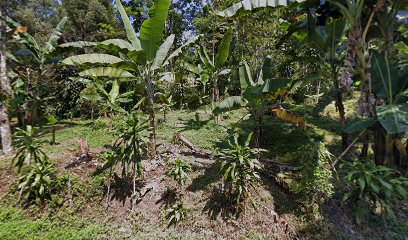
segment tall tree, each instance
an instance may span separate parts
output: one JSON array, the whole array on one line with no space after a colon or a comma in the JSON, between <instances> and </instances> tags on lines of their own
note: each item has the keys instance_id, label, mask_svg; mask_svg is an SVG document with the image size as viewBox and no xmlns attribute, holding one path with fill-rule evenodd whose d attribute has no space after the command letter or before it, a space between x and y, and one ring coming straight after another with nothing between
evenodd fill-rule
<instances>
[{"instance_id":1,"label":"tall tree","mask_svg":"<svg viewBox=\"0 0 408 240\"><path fill-rule=\"evenodd\" d=\"M6 56L7 31L5 19L6 17L7 1L2 1L1 8L0 18L1 22L1 49L0 72L1 76L0 95L0 132L2 143L3 153L7 155L12 152L12 144L11 131L8 112L7 101L12 95L12 91L11 87L10 82L7 75Z\"/></svg>"}]
</instances>

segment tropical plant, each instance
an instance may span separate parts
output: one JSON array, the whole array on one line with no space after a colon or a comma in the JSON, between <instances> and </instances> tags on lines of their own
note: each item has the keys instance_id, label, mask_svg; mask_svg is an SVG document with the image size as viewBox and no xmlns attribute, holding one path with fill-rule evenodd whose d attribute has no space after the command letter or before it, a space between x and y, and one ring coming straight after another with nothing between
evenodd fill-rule
<instances>
[{"instance_id":1,"label":"tropical plant","mask_svg":"<svg viewBox=\"0 0 408 240\"><path fill-rule=\"evenodd\" d=\"M117 53L119 57L107 54L86 54L69 57L62 62L68 65L79 65L83 66L90 65L92 66L99 65L104 67L91 68L80 73L81 76L106 77L125 77L134 78L138 75L138 79L143 81L148 98L149 119L151 129L149 145L149 152L152 157L156 155L156 128L154 102L156 85L155 80L162 67L166 66L176 57L183 52L183 49L198 39L198 36L190 40L170 54L169 51L173 45L175 35L171 35L161 44L163 36L165 23L167 17L170 4L170 0L161 0L155 1L154 5L150 8L149 15L150 18L144 21L140 30L140 41L122 5L120 0L116 0L117 6L126 30L128 41L120 39L110 39L97 44L101 48ZM85 46L80 41L76 46ZM89 43L84 44L89 46Z\"/></svg>"},{"instance_id":2,"label":"tropical plant","mask_svg":"<svg viewBox=\"0 0 408 240\"><path fill-rule=\"evenodd\" d=\"M144 135L149 128L147 121L143 117L141 113L135 111L128 114L124 124L117 126L117 139L114 143L114 148L117 149L118 157L114 163L111 163L111 168L115 168L118 163L121 163L122 167L122 175L125 176L129 174L128 171L130 167L132 170L130 174L131 176L143 178L142 156L145 149L145 144Z\"/></svg>"},{"instance_id":3,"label":"tropical plant","mask_svg":"<svg viewBox=\"0 0 408 240\"><path fill-rule=\"evenodd\" d=\"M26 123L32 125L38 121L38 111L42 98L40 95L40 90L44 83L44 77L52 75L52 69L45 66L56 63L61 59L55 56L58 48L58 42L61 37L66 25L68 18L64 17L58 24L51 34L47 41L44 45L40 45L29 33L25 32L20 33L14 38L25 47L15 52L15 55L19 56L23 56L29 69L26 70L27 74L20 74L23 79L25 79L26 89L30 89L26 94L27 98L25 99L27 107L26 118Z\"/></svg>"},{"instance_id":4,"label":"tropical plant","mask_svg":"<svg viewBox=\"0 0 408 240\"><path fill-rule=\"evenodd\" d=\"M187 210L188 210L184 204L181 200L179 200L172 206L166 209L165 208L164 217L168 222L168 226L170 226L174 224L176 224L180 221L186 218L187 214Z\"/></svg>"},{"instance_id":5,"label":"tropical plant","mask_svg":"<svg viewBox=\"0 0 408 240\"><path fill-rule=\"evenodd\" d=\"M55 116L51 115L51 116L47 118L48 124L52 126L52 141L51 139L50 144L56 144L56 124L58 123L58 119Z\"/></svg>"},{"instance_id":6,"label":"tropical plant","mask_svg":"<svg viewBox=\"0 0 408 240\"><path fill-rule=\"evenodd\" d=\"M225 149L220 149L219 158L223 160L221 164L220 171L223 177L224 184L229 188L227 193L236 204L237 210L239 207L241 202L247 199L249 199L252 205L256 208L256 204L251 194L250 187L254 187L254 185L260 178L258 171L261 167L259 162L256 156L261 152L266 150L249 147L252 136L252 132L247 138L243 145L238 142L238 134L235 134L232 141L228 139L229 148Z\"/></svg>"},{"instance_id":7,"label":"tropical plant","mask_svg":"<svg viewBox=\"0 0 408 240\"><path fill-rule=\"evenodd\" d=\"M335 105L339 114L339 120L342 127L344 127L347 123L345 113L345 109L343 101L343 92L340 80L339 72L342 66L342 54L345 49L345 42L341 40L345 31L346 21L342 19L336 19L330 18L324 26L317 26L315 19L310 12L307 12L308 19L307 20L307 25L303 27L297 27L298 29L293 35L299 40L305 42L316 51L319 57L310 57L302 58L302 60L321 62L322 70L320 74L332 80ZM348 134L342 131L342 136L343 150L348 146ZM351 81L350 76L342 76L342 81ZM304 37L303 32L307 32L307 37Z\"/></svg>"},{"instance_id":8,"label":"tropical plant","mask_svg":"<svg viewBox=\"0 0 408 240\"><path fill-rule=\"evenodd\" d=\"M163 121L166 122L166 113L171 110L171 107L175 105L175 102L173 102L172 95L166 97L166 95L161 93L156 94L159 96L161 102L160 104L160 108L162 112L163 110Z\"/></svg>"},{"instance_id":9,"label":"tropical plant","mask_svg":"<svg viewBox=\"0 0 408 240\"><path fill-rule=\"evenodd\" d=\"M47 160L39 162L32 166L30 171L20 177L19 180L18 190L20 190L20 198L22 197L27 203L33 200L38 204L44 204L46 200L50 200L58 185L57 177L56 177L54 168L52 163Z\"/></svg>"},{"instance_id":10,"label":"tropical plant","mask_svg":"<svg viewBox=\"0 0 408 240\"><path fill-rule=\"evenodd\" d=\"M200 76L200 80L203 85L204 96L206 94L206 86L208 82L212 90L212 103L219 102L219 95L218 80L220 76L226 75L230 73L232 70L224 67L228 59L230 52L231 45L233 38L233 33L232 28L229 28L220 43L217 54L210 59L204 46L200 45L198 49L198 53L201 61L202 67L201 65L195 66L191 64L184 62L182 66L189 71ZM215 121L218 123L220 118L216 115Z\"/></svg>"},{"instance_id":11,"label":"tropical plant","mask_svg":"<svg viewBox=\"0 0 408 240\"><path fill-rule=\"evenodd\" d=\"M369 211L374 211L380 207L380 214L384 214L391 219L395 219L395 215L392 208L392 204L399 200L407 199L408 195L408 178L398 177L399 173L393 169L383 166L376 166L373 161L370 160L365 162L358 160L351 162L346 162L344 166L347 174L345 178L349 182L350 188L343 196L343 200L352 203L356 210L356 220L359 225L367 218Z\"/></svg>"},{"instance_id":12,"label":"tropical plant","mask_svg":"<svg viewBox=\"0 0 408 240\"><path fill-rule=\"evenodd\" d=\"M377 98L382 100L375 107L377 118L369 118L358 120L347 125L344 130L349 133L360 132L367 128L374 131L374 155L376 164L379 165L385 164L390 167L393 167L399 159L399 165L403 166L408 164L403 158L398 159L394 152L393 148L394 146L403 157L404 155L404 149L398 146L402 145L400 135L404 133L408 132L408 117L406 113L408 110L408 98L407 96L408 84L406 80L408 76L408 72L397 69L393 61L385 56L378 53L374 52L371 59L372 65L372 91ZM408 168L406 170L408 177Z\"/></svg>"},{"instance_id":13,"label":"tropical plant","mask_svg":"<svg viewBox=\"0 0 408 240\"><path fill-rule=\"evenodd\" d=\"M171 161L170 160L169 167L168 176L169 176L179 183L179 185L183 185L186 183L187 179L187 175L191 170L191 164L188 162L184 161L180 158L176 158L175 160Z\"/></svg>"},{"instance_id":14,"label":"tropical plant","mask_svg":"<svg viewBox=\"0 0 408 240\"><path fill-rule=\"evenodd\" d=\"M252 116L253 120L253 125L254 143L255 147L259 147L261 136L261 129L263 114L266 109L267 97L277 93L287 87L290 83L292 79L284 78L272 78L271 62L270 58L266 58L264 62L262 71L259 75L256 82L254 82L249 67L246 62L242 63L239 68L241 91L241 96L235 96L227 97L216 106L213 111L214 114L221 114L235 109L246 108L249 113L246 117Z\"/></svg>"},{"instance_id":15,"label":"tropical plant","mask_svg":"<svg viewBox=\"0 0 408 240\"><path fill-rule=\"evenodd\" d=\"M96 81L92 83L100 94L100 95L87 94L83 94L82 97L87 100L93 101L97 101L103 103L110 111L109 115L110 121L109 130L112 131L113 123L113 118L114 112L126 113L126 110L120 107L120 103L127 103L132 101L131 96L135 93L132 91L120 94L119 89L120 91L120 82L117 80L113 80L111 88L109 94L102 85L102 84Z\"/></svg>"},{"instance_id":16,"label":"tropical plant","mask_svg":"<svg viewBox=\"0 0 408 240\"><path fill-rule=\"evenodd\" d=\"M272 7L287 6L292 3L299 2L303 2L306 0L296 0L274 1L258 1L248 0L244 0L234 4L228 8L224 10L217 13L218 16L229 18L234 17L240 17L250 13L256 10L259 10L266 7Z\"/></svg>"},{"instance_id":17,"label":"tropical plant","mask_svg":"<svg viewBox=\"0 0 408 240\"><path fill-rule=\"evenodd\" d=\"M19 173L25 162L31 163L32 162L36 163L40 163L48 160L48 158L41 148L45 141L39 139L39 127L32 127L31 125L27 125L26 130L21 129L17 128L14 135L15 143L14 143L16 151L15 158L14 156L13 161Z\"/></svg>"}]
</instances>

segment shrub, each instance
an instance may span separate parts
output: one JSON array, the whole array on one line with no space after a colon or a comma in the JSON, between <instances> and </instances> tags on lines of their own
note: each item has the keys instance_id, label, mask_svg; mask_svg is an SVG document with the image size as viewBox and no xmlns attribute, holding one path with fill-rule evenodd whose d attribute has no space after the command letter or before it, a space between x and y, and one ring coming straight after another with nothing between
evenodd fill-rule
<instances>
[{"instance_id":1,"label":"shrub","mask_svg":"<svg viewBox=\"0 0 408 240\"><path fill-rule=\"evenodd\" d=\"M38 140L38 134L39 128L28 125L25 130L18 128L14 135L15 143L15 148L16 154L13 160L18 172L20 172L22 167L25 162L32 163L30 162L39 163L49 160L45 153L41 149L42 145L46 141Z\"/></svg>"},{"instance_id":2,"label":"shrub","mask_svg":"<svg viewBox=\"0 0 408 240\"><path fill-rule=\"evenodd\" d=\"M249 147L252 136L252 132L247 138L243 145L239 143L237 134L234 135L233 141L228 140L229 148L227 149L220 149L219 158L224 160L222 161L220 171L223 176L224 184L229 186L228 194L238 206L244 200L248 198L253 206L257 207L251 195L249 188L260 179L260 177L257 171L260 167L260 163L255 156L265 150L259 149L254 149Z\"/></svg>"},{"instance_id":3,"label":"shrub","mask_svg":"<svg viewBox=\"0 0 408 240\"><path fill-rule=\"evenodd\" d=\"M176 224L180 221L186 218L187 214L187 210L188 210L184 204L180 199L178 202L177 202L172 206L166 209L164 213L164 217L168 222L168 226L170 226L174 224Z\"/></svg>"},{"instance_id":4,"label":"shrub","mask_svg":"<svg viewBox=\"0 0 408 240\"><path fill-rule=\"evenodd\" d=\"M26 202L35 201L37 205L44 204L46 200L50 200L54 192L58 189L60 184L54 170L53 164L47 161L43 161L39 162L32 166L31 170L19 178L19 184L18 189L21 191L20 198L22 197Z\"/></svg>"},{"instance_id":5,"label":"shrub","mask_svg":"<svg viewBox=\"0 0 408 240\"><path fill-rule=\"evenodd\" d=\"M132 175L136 174L143 179L143 169L141 164L142 160L142 156L145 151L146 153L146 145L144 139L144 135L149 128L147 120L138 112L131 112L127 117L125 123L117 127L117 131L118 137L114 144L114 148L117 149L118 158L111 164L113 168L117 163L121 163L122 167L122 174L127 176L127 169L132 168Z\"/></svg>"},{"instance_id":6,"label":"shrub","mask_svg":"<svg viewBox=\"0 0 408 240\"><path fill-rule=\"evenodd\" d=\"M168 172L168 176L169 176L179 183L180 185L184 185L186 182L187 178L187 174L191 171L191 167L190 163L186 162L179 158L178 158L175 160L170 162L169 164L170 168Z\"/></svg>"},{"instance_id":7,"label":"shrub","mask_svg":"<svg viewBox=\"0 0 408 240\"><path fill-rule=\"evenodd\" d=\"M391 206L398 200L407 199L408 195L407 189L408 187L408 178L400 177L396 177L399 175L397 171L384 166L377 166L371 161L362 162L358 160L351 163L345 163L344 166L347 172L346 179L349 183L351 189L343 195L343 200L352 203L356 209L356 220L358 224L362 223L369 213L379 208L381 214L385 214L389 219L396 219Z\"/></svg>"}]
</instances>

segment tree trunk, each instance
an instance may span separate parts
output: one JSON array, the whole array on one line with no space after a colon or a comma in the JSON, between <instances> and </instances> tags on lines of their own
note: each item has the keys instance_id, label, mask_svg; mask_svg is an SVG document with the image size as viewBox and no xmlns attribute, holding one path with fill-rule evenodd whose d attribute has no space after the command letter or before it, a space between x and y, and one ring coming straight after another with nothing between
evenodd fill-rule
<instances>
[{"instance_id":1,"label":"tree trunk","mask_svg":"<svg viewBox=\"0 0 408 240\"><path fill-rule=\"evenodd\" d=\"M113 115L112 111L109 115L110 122L109 127L109 131L112 132L113 128Z\"/></svg>"},{"instance_id":2,"label":"tree trunk","mask_svg":"<svg viewBox=\"0 0 408 240\"><path fill-rule=\"evenodd\" d=\"M7 105L6 100L12 98L12 91L10 83L7 75L6 54L7 33L5 21L1 21L1 49L0 64L1 84L0 88L1 92L0 97L0 131L1 139L2 143L3 153L7 155L13 151L12 144L12 136ZM7 8L7 1L3 1L1 7L1 17L6 17L5 12Z\"/></svg>"},{"instance_id":3,"label":"tree trunk","mask_svg":"<svg viewBox=\"0 0 408 240\"><path fill-rule=\"evenodd\" d=\"M347 125L347 121L345 115L345 110L343 100L342 92L340 88L340 84L339 82L338 75L336 67L332 64L332 74L334 87L335 95L335 104L337 109L339 113L339 118L340 124L342 128ZM349 143L349 137L347 133L343 132L341 133L342 141L342 145L344 151L347 147Z\"/></svg>"},{"instance_id":4,"label":"tree trunk","mask_svg":"<svg viewBox=\"0 0 408 240\"><path fill-rule=\"evenodd\" d=\"M373 148L374 152L374 158L376 165L384 165L385 159L384 161L386 141L385 139L386 133L384 128L380 127L381 128L377 128L374 132L374 144Z\"/></svg>"},{"instance_id":5,"label":"tree trunk","mask_svg":"<svg viewBox=\"0 0 408 240\"><path fill-rule=\"evenodd\" d=\"M151 78L152 77L150 74L150 69L147 76L147 94L149 98L149 118L150 124L149 122L150 127L149 144L149 155L150 159L155 157L157 153L156 146L156 123L155 119L154 98L154 89L155 87Z\"/></svg>"},{"instance_id":6,"label":"tree trunk","mask_svg":"<svg viewBox=\"0 0 408 240\"><path fill-rule=\"evenodd\" d=\"M252 112L253 120L253 147L258 148L260 147L260 139L261 135L260 128L260 119L256 111L254 111Z\"/></svg>"},{"instance_id":7,"label":"tree trunk","mask_svg":"<svg viewBox=\"0 0 408 240\"><path fill-rule=\"evenodd\" d=\"M213 104L219 101L219 90L216 84L216 81L215 84L213 88L212 97L212 102ZM220 122L220 117L222 116L218 115L215 115L214 118L216 124L219 124Z\"/></svg>"},{"instance_id":8,"label":"tree trunk","mask_svg":"<svg viewBox=\"0 0 408 240\"><path fill-rule=\"evenodd\" d=\"M151 106L149 110L150 125L151 131L149 137L149 154L151 158L155 157L157 152L156 151L156 128L155 115L155 111L153 105L153 101L151 101Z\"/></svg>"}]
</instances>

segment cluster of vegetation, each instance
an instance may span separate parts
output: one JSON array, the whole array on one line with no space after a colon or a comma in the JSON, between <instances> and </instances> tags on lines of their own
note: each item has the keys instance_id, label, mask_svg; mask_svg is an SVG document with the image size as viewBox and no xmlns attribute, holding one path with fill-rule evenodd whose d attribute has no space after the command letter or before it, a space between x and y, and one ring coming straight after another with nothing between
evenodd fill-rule
<instances>
[{"instance_id":1,"label":"cluster of vegetation","mask_svg":"<svg viewBox=\"0 0 408 240\"><path fill-rule=\"evenodd\" d=\"M396 221L395 206L408 200L408 43L407 5L405 0L388 0L368 1L362 0L322 1L307 0L277 1L224 0L214 1L179 1L163 0L147 1L95 0L89 5L80 0L45 1L13 0L1 2L0 136L2 151L6 157L14 155L11 159L17 179L18 202L24 202L25 207L36 206L40 209L58 209L72 202L72 180L69 174L61 172L45 149L47 144L64 147L64 139L57 139L59 127L68 122L73 126L78 118L91 119L91 125L113 139L96 157L106 161L94 169L103 179L99 184L107 187L106 196L109 203L112 185L118 178L132 186L130 196L133 208L151 188L144 190L139 183L147 184L146 176L151 176L146 166L162 162L168 177L177 184L171 204L165 204L161 212L169 227L187 219L190 213L185 196L191 173L195 172L193 156L210 158L220 165L216 172L223 182L220 192L237 217L250 204L257 210L257 190L265 179L272 179L300 200L308 216L322 216L322 206L339 193L354 212L356 223L360 225L379 214L389 221ZM166 156L162 147L171 144L160 135L162 129L170 129L179 138L186 129L204 129L204 124L211 134L224 127L227 134L209 153L184 138L176 142L188 148L192 159L188 161L178 152ZM294 149L295 142L287 142L282 151L266 134L271 126L278 132L286 131L305 142L304 146ZM296 111L299 106L309 108L314 118L325 117L322 111L332 104L337 113L328 127L307 122L308 114ZM194 114L195 119L178 128L184 116L180 115L174 124L168 117L177 108ZM334 130L341 141L328 140L318 131L320 127ZM90 161L89 146L81 144L79 161ZM242 115L232 124L224 124L234 112ZM51 132L51 141L44 140L49 128ZM347 106L346 101L354 101L353 108ZM0 214L0 226L6 217ZM209 120L199 120L204 114Z\"/></svg>"}]
</instances>

